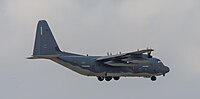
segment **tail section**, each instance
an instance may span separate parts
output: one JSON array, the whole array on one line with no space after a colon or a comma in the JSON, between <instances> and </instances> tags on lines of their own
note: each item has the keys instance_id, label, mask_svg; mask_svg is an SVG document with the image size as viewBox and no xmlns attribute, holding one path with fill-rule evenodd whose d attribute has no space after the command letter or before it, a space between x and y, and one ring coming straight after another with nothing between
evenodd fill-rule
<instances>
[{"instance_id":1,"label":"tail section","mask_svg":"<svg viewBox=\"0 0 200 99\"><path fill-rule=\"evenodd\" d=\"M40 20L38 23L37 28L34 47L33 53L33 57L31 58L35 58L37 56L44 56L42 57L46 56L44 57L49 56L55 56L61 53L61 51L58 46L54 37L49 27L47 22L44 20Z\"/></svg>"}]
</instances>

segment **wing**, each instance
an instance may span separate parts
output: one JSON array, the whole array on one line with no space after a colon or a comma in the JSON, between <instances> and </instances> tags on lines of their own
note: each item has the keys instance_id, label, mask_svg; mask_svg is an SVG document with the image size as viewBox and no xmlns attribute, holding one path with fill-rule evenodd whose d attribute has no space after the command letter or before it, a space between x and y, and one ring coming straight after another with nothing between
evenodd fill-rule
<instances>
[{"instance_id":1,"label":"wing","mask_svg":"<svg viewBox=\"0 0 200 99\"><path fill-rule=\"evenodd\" d=\"M122 61L122 59L125 59L135 55L135 56L139 56L138 57L145 53L149 53L148 54L152 52L153 51L155 50L152 49L147 49L143 50L140 50L128 53L126 53L115 55L108 56L97 58L96 60L100 62L115 61Z\"/></svg>"},{"instance_id":2,"label":"wing","mask_svg":"<svg viewBox=\"0 0 200 99\"><path fill-rule=\"evenodd\" d=\"M143 49L145 50L140 50L133 52L128 53L126 54L133 55L139 55L145 53L150 53L155 50L151 49Z\"/></svg>"}]
</instances>

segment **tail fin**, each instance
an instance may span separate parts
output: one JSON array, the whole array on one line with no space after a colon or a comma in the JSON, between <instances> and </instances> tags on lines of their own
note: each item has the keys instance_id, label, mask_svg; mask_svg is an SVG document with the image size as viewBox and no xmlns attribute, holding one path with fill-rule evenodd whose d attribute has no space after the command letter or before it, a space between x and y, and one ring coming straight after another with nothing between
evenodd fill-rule
<instances>
[{"instance_id":1,"label":"tail fin","mask_svg":"<svg viewBox=\"0 0 200 99\"><path fill-rule=\"evenodd\" d=\"M34 47L33 54L33 56L52 56L57 55L61 53L61 51L58 46L54 37L48 25L48 23L44 20L40 20L38 23L37 28Z\"/></svg>"}]
</instances>

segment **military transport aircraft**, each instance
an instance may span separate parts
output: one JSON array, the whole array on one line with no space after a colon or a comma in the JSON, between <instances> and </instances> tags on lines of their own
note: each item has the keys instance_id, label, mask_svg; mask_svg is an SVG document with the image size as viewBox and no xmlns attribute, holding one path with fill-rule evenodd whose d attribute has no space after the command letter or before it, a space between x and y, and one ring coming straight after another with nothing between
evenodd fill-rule
<instances>
[{"instance_id":1,"label":"military transport aircraft","mask_svg":"<svg viewBox=\"0 0 200 99\"><path fill-rule=\"evenodd\" d=\"M121 53L116 55L100 56L95 56L81 55L67 52L61 51L57 44L51 31L46 21L41 19L38 23L36 33L33 55L27 59L49 59L70 69L80 74L87 76L96 76L99 81L103 81L104 80L109 81L113 79L118 80L122 77L138 77L151 78L152 82L156 80L156 76L160 76L161 75L165 76L165 74L169 72L169 68L162 63L161 60L156 58L152 57L151 52L155 50L151 49L138 50L133 52L127 53Z\"/></svg>"}]
</instances>

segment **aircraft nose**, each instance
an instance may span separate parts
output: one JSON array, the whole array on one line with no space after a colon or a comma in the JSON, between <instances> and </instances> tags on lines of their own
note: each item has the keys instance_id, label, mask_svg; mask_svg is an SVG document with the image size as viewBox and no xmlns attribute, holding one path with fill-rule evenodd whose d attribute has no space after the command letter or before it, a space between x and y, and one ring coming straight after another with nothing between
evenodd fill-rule
<instances>
[{"instance_id":1,"label":"aircraft nose","mask_svg":"<svg viewBox=\"0 0 200 99\"><path fill-rule=\"evenodd\" d=\"M165 66L166 68L165 69L165 73L168 73L170 71L169 67Z\"/></svg>"}]
</instances>

